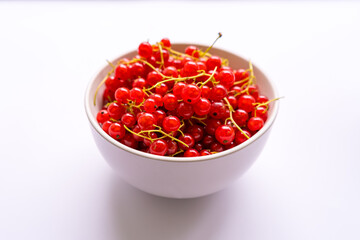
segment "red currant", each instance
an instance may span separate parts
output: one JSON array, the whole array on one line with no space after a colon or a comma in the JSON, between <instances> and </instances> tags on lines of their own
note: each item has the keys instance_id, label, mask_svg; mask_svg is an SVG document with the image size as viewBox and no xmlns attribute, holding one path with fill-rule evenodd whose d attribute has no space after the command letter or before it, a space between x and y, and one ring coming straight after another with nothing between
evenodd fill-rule
<instances>
[{"instance_id":1,"label":"red currant","mask_svg":"<svg viewBox=\"0 0 360 240\"><path fill-rule=\"evenodd\" d=\"M164 140L160 139L156 140L150 145L150 153L157 155L163 156L167 153L168 149L168 145L167 144Z\"/></svg>"},{"instance_id":2,"label":"red currant","mask_svg":"<svg viewBox=\"0 0 360 240\"><path fill-rule=\"evenodd\" d=\"M143 113L138 119L138 123L139 127L143 130L151 130L155 128L156 119L155 118L153 114L149 113Z\"/></svg>"},{"instance_id":3,"label":"red currant","mask_svg":"<svg viewBox=\"0 0 360 240\"><path fill-rule=\"evenodd\" d=\"M260 130L264 125L264 120L260 117L252 117L248 120L247 127L250 129L248 130L255 131Z\"/></svg>"},{"instance_id":4,"label":"red currant","mask_svg":"<svg viewBox=\"0 0 360 240\"><path fill-rule=\"evenodd\" d=\"M217 140L217 141L224 145L227 145L231 143L235 138L235 131L233 128L233 127L226 125L221 125L216 129L215 136Z\"/></svg>"},{"instance_id":5,"label":"red currant","mask_svg":"<svg viewBox=\"0 0 360 240\"><path fill-rule=\"evenodd\" d=\"M164 118L163 123L162 125L165 131L168 132L177 131L179 128L181 124L179 118L175 116L168 116Z\"/></svg>"},{"instance_id":6,"label":"red currant","mask_svg":"<svg viewBox=\"0 0 360 240\"><path fill-rule=\"evenodd\" d=\"M109 127L108 132L109 130L109 135L113 138L117 140L118 140L122 139L125 135L125 130L124 126L120 123L116 122L117 123L112 123Z\"/></svg>"},{"instance_id":7,"label":"red currant","mask_svg":"<svg viewBox=\"0 0 360 240\"><path fill-rule=\"evenodd\" d=\"M109 120L110 119L110 115L109 115L108 111L103 109L104 110L100 110L97 115L96 118L98 123L102 124L103 123Z\"/></svg>"},{"instance_id":8,"label":"red currant","mask_svg":"<svg viewBox=\"0 0 360 240\"><path fill-rule=\"evenodd\" d=\"M138 48L138 53L141 57L146 58L147 58L151 56L153 52L151 44L147 42L144 42L140 44Z\"/></svg>"}]
</instances>

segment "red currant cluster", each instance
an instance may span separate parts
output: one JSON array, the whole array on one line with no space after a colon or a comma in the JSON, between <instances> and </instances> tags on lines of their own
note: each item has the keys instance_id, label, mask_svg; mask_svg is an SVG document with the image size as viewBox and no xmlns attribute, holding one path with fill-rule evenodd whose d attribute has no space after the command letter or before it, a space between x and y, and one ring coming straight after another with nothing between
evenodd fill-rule
<instances>
[{"instance_id":1,"label":"red currant cluster","mask_svg":"<svg viewBox=\"0 0 360 240\"><path fill-rule=\"evenodd\" d=\"M254 82L255 78L251 62L248 69L242 69L234 70L228 66L227 60L209 53L211 45L205 52L195 46L188 46L184 53L173 50L169 39L165 38L158 43L153 45L147 42L141 43L138 48L138 55L131 59L121 59L116 65L110 64L112 69L98 88L105 83L105 90L103 95L104 107L97 113L97 121L105 132L123 144L138 150L158 155L189 157L209 155L229 149L245 141L262 128L267 118L267 113L270 102L266 96L260 95L257 87Z\"/></svg>"}]
</instances>

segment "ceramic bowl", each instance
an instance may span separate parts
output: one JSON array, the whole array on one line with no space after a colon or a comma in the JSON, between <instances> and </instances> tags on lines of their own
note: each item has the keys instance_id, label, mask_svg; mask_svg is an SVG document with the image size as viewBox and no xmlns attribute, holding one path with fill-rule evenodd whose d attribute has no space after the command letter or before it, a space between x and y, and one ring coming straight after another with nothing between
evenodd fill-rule
<instances>
[{"instance_id":1,"label":"ceramic bowl","mask_svg":"<svg viewBox=\"0 0 360 240\"><path fill-rule=\"evenodd\" d=\"M185 158L183 157L173 157L159 156L139 151L126 146L115 140L105 133L96 121L96 115L102 106L102 97L103 87L101 88L94 104L94 96L96 89L99 84L110 70L110 66L108 65L101 69L95 77L90 82L86 91L85 98L85 110L90 123L92 133L97 146L103 157L114 170L119 173L123 180L135 187L148 193L160 196L172 198L191 198L203 196L214 193L227 187L246 172L255 161L262 150L267 140L278 111L278 101L272 102L268 113L268 118L263 128L261 129L247 141L231 149L222 152L207 156ZM278 96L272 82L253 64L257 84L261 93L272 99ZM232 53L213 47L209 53L220 56L228 59L233 69L248 68L248 61ZM113 61L115 64L120 59L125 57L130 59L136 55L138 51L134 50L121 56ZM172 48L179 51L184 51L189 44L173 44ZM201 49L206 49L206 46L196 45Z\"/></svg>"}]
</instances>

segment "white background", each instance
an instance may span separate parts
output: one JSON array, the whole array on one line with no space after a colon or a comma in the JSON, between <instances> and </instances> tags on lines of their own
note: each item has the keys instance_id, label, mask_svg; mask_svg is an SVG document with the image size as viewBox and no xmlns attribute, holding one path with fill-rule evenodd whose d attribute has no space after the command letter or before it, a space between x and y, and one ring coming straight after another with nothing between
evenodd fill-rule
<instances>
[{"instance_id":1,"label":"white background","mask_svg":"<svg viewBox=\"0 0 360 240\"><path fill-rule=\"evenodd\" d=\"M360 52L360 2L235 2L175 2L67 2L0 2L0 185L0 239L30 239L143 240L203 239L212 240L248 239L253 240L360 239L360 155L360 96L359 58ZM196 199L178 200L161 198L146 194L127 185L110 168L101 157L93 141L83 106L84 91L92 76L110 59L137 47L140 42L148 40L153 43L167 36L174 42L191 42L210 45L220 30L224 35L215 46L232 51L252 60L276 83L280 96L286 97L281 100L279 114L266 147L253 167L240 179L227 189L211 196Z\"/></svg>"}]
</instances>

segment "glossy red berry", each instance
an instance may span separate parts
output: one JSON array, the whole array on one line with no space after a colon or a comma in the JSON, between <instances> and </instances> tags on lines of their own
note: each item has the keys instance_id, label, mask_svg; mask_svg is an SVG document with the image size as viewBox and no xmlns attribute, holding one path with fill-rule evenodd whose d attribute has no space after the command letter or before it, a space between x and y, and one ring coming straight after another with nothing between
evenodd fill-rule
<instances>
[{"instance_id":1,"label":"glossy red berry","mask_svg":"<svg viewBox=\"0 0 360 240\"><path fill-rule=\"evenodd\" d=\"M256 107L253 111L252 114L253 118L254 116L259 117L261 117L264 121L264 122L266 121L268 116L268 112L266 108L267 107L262 106L258 106L260 107Z\"/></svg>"},{"instance_id":2,"label":"glossy red berry","mask_svg":"<svg viewBox=\"0 0 360 240\"><path fill-rule=\"evenodd\" d=\"M224 103L222 102L212 102L211 107L209 113L210 116L215 119L222 119L226 112L226 108L227 109Z\"/></svg>"},{"instance_id":3,"label":"glossy red berry","mask_svg":"<svg viewBox=\"0 0 360 240\"><path fill-rule=\"evenodd\" d=\"M184 76L193 76L197 75L198 67L197 63L193 61L187 61L184 65L183 70L184 74L186 75Z\"/></svg>"},{"instance_id":4,"label":"glossy red berry","mask_svg":"<svg viewBox=\"0 0 360 240\"><path fill-rule=\"evenodd\" d=\"M241 109L238 109L234 111L232 115L234 120L240 127L245 126L246 126L246 123L249 117L249 115L245 110Z\"/></svg>"},{"instance_id":5,"label":"glossy red berry","mask_svg":"<svg viewBox=\"0 0 360 240\"><path fill-rule=\"evenodd\" d=\"M147 42L144 42L140 44L138 48L138 53L141 57L146 58L147 58L151 56L153 52L151 44Z\"/></svg>"},{"instance_id":6,"label":"glossy red berry","mask_svg":"<svg viewBox=\"0 0 360 240\"><path fill-rule=\"evenodd\" d=\"M226 125L221 125L216 129L215 136L218 142L219 142L224 145L227 145L231 143L235 138L235 131L232 126Z\"/></svg>"},{"instance_id":7,"label":"glossy red berry","mask_svg":"<svg viewBox=\"0 0 360 240\"><path fill-rule=\"evenodd\" d=\"M223 99L223 98L227 96L227 91L226 87L222 86L224 85L219 84L215 86L214 86L211 91L210 95L211 99L215 101L219 101Z\"/></svg>"},{"instance_id":8,"label":"glossy red berry","mask_svg":"<svg viewBox=\"0 0 360 240\"><path fill-rule=\"evenodd\" d=\"M156 101L152 98L147 98L149 99L146 99L143 106L145 111L145 112L152 113L156 111L157 109Z\"/></svg>"},{"instance_id":9,"label":"glossy red berry","mask_svg":"<svg viewBox=\"0 0 360 240\"><path fill-rule=\"evenodd\" d=\"M109 115L108 111L103 109L104 110L100 110L97 114L96 118L98 123L102 124L103 123L109 120L110 120L110 115Z\"/></svg>"},{"instance_id":10,"label":"glossy red berry","mask_svg":"<svg viewBox=\"0 0 360 240\"><path fill-rule=\"evenodd\" d=\"M145 79L141 78L138 78L134 80L132 84L133 89L134 88L136 87L142 89L146 86L146 82Z\"/></svg>"},{"instance_id":11,"label":"glossy red berry","mask_svg":"<svg viewBox=\"0 0 360 240\"><path fill-rule=\"evenodd\" d=\"M242 109L249 113L250 112L254 109L255 98L253 96L244 94L246 95L244 95L240 96L238 100L238 108L241 109Z\"/></svg>"},{"instance_id":12,"label":"glossy red berry","mask_svg":"<svg viewBox=\"0 0 360 240\"><path fill-rule=\"evenodd\" d=\"M212 135L205 135L203 138L202 142L204 147L207 148L209 148L212 143L216 141L215 137Z\"/></svg>"},{"instance_id":13,"label":"glossy red berry","mask_svg":"<svg viewBox=\"0 0 360 240\"><path fill-rule=\"evenodd\" d=\"M189 104L193 104L197 103L200 99L201 95L201 91L199 87L194 84L186 84L182 90L182 92L181 96L184 101Z\"/></svg>"},{"instance_id":14,"label":"glossy red berry","mask_svg":"<svg viewBox=\"0 0 360 240\"><path fill-rule=\"evenodd\" d=\"M167 153L168 149L168 145L167 145L166 141L165 141L161 139L157 139L159 140L155 140L150 146L150 153L157 155L163 156Z\"/></svg>"},{"instance_id":15,"label":"glossy red berry","mask_svg":"<svg viewBox=\"0 0 360 240\"><path fill-rule=\"evenodd\" d=\"M138 123L139 127L143 130L151 130L155 128L156 120L153 114L149 113L143 113L138 119Z\"/></svg>"},{"instance_id":16,"label":"glossy red berry","mask_svg":"<svg viewBox=\"0 0 360 240\"><path fill-rule=\"evenodd\" d=\"M178 145L176 141L170 140L168 142L167 140L168 150L168 155L172 155L175 154L178 150Z\"/></svg>"},{"instance_id":17,"label":"glossy red berry","mask_svg":"<svg viewBox=\"0 0 360 240\"><path fill-rule=\"evenodd\" d=\"M125 112L126 111L125 107L121 104L119 104L115 102L113 102L108 106L107 110L111 118L116 119L114 120L119 120Z\"/></svg>"},{"instance_id":18,"label":"glossy red berry","mask_svg":"<svg viewBox=\"0 0 360 240\"><path fill-rule=\"evenodd\" d=\"M240 144L244 142L250 138L251 136L250 132L247 131L247 130L243 130L242 129L243 133L241 131L237 131L235 137L235 142L238 144Z\"/></svg>"},{"instance_id":19,"label":"glossy red berry","mask_svg":"<svg viewBox=\"0 0 360 240\"><path fill-rule=\"evenodd\" d=\"M195 141L193 137L189 134L185 133L185 134L180 136L179 139L181 141L188 145L187 146L181 143L179 143L179 147L183 150L185 151L190 148L194 147L195 143Z\"/></svg>"},{"instance_id":20,"label":"glossy red berry","mask_svg":"<svg viewBox=\"0 0 360 240\"><path fill-rule=\"evenodd\" d=\"M123 64L118 64L120 65L116 66L114 75L116 79L120 79L127 80L129 77L129 71L127 65Z\"/></svg>"},{"instance_id":21,"label":"glossy red berry","mask_svg":"<svg viewBox=\"0 0 360 240\"><path fill-rule=\"evenodd\" d=\"M175 116L168 116L164 118L163 123L162 125L165 131L168 132L177 131L179 128L181 124L179 118Z\"/></svg>"},{"instance_id":22,"label":"glossy red berry","mask_svg":"<svg viewBox=\"0 0 360 240\"><path fill-rule=\"evenodd\" d=\"M195 58L199 58L200 54L199 50L196 46L190 45L192 46L188 46L185 50L185 52L186 54Z\"/></svg>"},{"instance_id":23,"label":"glossy red berry","mask_svg":"<svg viewBox=\"0 0 360 240\"><path fill-rule=\"evenodd\" d=\"M156 93L162 96L164 96L168 91L168 86L164 83L162 83L155 88Z\"/></svg>"},{"instance_id":24,"label":"glossy red berry","mask_svg":"<svg viewBox=\"0 0 360 240\"><path fill-rule=\"evenodd\" d=\"M193 107L191 104L186 104L188 103L181 102L178 107L177 110L177 114L184 119L188 119L192 117L190 116L193 116L194 112Z\"/></svg>"},{"instance_id":25,"label":"glossy red berry","mask_svg":"<svg viewBox=\"0 0 360 240\"><path fill-rule=\"evenodd\" d=\"M186 85L184 82L179 82L175 84L173 88L173 94L179 99L181 98L183 89Z\"/></svg>"},{"instance_id":26,"label":"glossy red berry","mask_svg":"<svg viewBox=\"0 0 360 240\"><path fill-rule=\"evenodd\" d=\"M184 152L184 157L195 157L200 156L199 152L195 149L189 149Z\"/></svg>"},{"instance_id":27,"label":"glossy red berry","mask_svg":"<svg viewBox=\"0 0 360 240\"><path fill-rule=\"evenodd\" d=\"M145 69L143 64L139 62L134 62L136 63L130 64L128 70L129 68L129 73L130 77L134 78L143 77L144 73L145 73Z\"/></svg>"},{"instance_id":28,"label":"glossy red berry","mask_svg":"<svg viewBox=\"0 0 360 240\"><path fill-rule=\"evenodd\" d=\"M234 71L235 81L237 81L237 82L245 79L249 77L249 72L243 69L239 69Z\"/></svg>"},{"instance_id":29,"label":"glossy red berry","mask_svg":"<svg viewBox=\"0 0 360 240\"><path fill-rule=\"evenodd\" d=\"M154 70L154 71L149 72L146 78L146 82L148 86L152 86L161 81L162 81L162 77L160 73L159 72Z\"/></svg>"},{"instance_id":30,"label":"glossy red berry","mask_svg":"<svg viewBox=\"0 0 360 240\"><path fill-rule=\"evenodd\" d=\"M269 99L265 96L263 95L259 95L256 100L257 102L261 103L265 103L269 101Z\"/></svg>"},{"instance_id":31,"label":"glossy red berry","mask_svg":"<svg viewBox=\"0 0 360 240\"><path fill-rule=\"evenodd\" d=\"M117 140L118 140L122 139L125 135L125 130L124 126L120 123L116 122L117 123L112 123L109 127L108 132L109 130L109 135L113 138Z\"/></svg>"},{"instance_id":32,"label":"glossy red berry","mask_svg":"<svg viewBox=\"0 0 360 240\"><path fill-rule=\"evenodd\" d=\"M134 101L138 104L142 102L144 98L144 94L145 95L143 91L142 90L142 89L135 87L130 90L130 94L129 95L130 99Z\"/></svg>"},{"instance_id":33,"label":"glossy red berry","mask_svg":"<svg viewBox=\"0 0 360 240\"><path fill-rule=\"evenodd\" d=\"M264 120L260 117L251 117L248 121L247 126L249 130L254 131L260 130L264 125Z\"/></svg>"},{"instance_id":34,"label":"glossy red berry","mask_svg":"<svg viewBox=\"0 0 360 240\"><path fill-rule=\"evenodd\" d=\"M200 151L200 156L204 156L211 155L210 151L206 150L208 149L204 149Z\"/></svg>"},{"instance_id":35,"label":"glossy red berry","mask_svg":"<svg viewBox=\"0 0 360 240\"><path fill-rule=\"evenodd\" d=\"M177 97L173 94L169 93L167 94L163 97L163 103L166 110L170 110L171 111L177 109L178 105L179 105Z\"/></svg>"},{"instance_id":36,"label":"glossy red berry","mask_svg":"<svg viewBox=\"0 0 360 240\"><path fill-rule=\"evenodd\" d=\"M109 77L105 80L105 84L106 88L110 89L115 92L118 87L120 87L120 83L119 79L114 78L116 77L111 76Z\"/></svg>"},{"instance_id":37,"label":"glossy red berry","mask_svg":"<svg viewBox=\"0 0 360 240\"><path fill-rule=\"evenodd\" d=\"M212 56L206 61L206 65L208 70L212 70L216 68L215 67L218 69L220 69L222 62L221 58L217 56L214 55Z\"/></svg>"},{"instance_id":38,"label":"glossy red berry","mask_svg":"<svg viewBox=\"0 0 360 240\"><path fill-rule=\"evenodd\" d=\"M161 40L161 44L162 43L164 47L171 47L171 43L169 39L168 38L164 38Z\"/></svg>"},{"instance_id":39,"label":"glossy red berry","mask_svg":"<svg viewBox=\"0 0 360 240\"><path fill-rule=\"evenodd\" d=\"M218 79L222 85L226 87L228 89L230 89L233 85L235 81L235 77L234 73L230 70L226 70L226 69L219 72Z\"/></svg>"},{"instance_id":40,"label":"glossy red berry","mask_svg":"<svg viewBox=\"0 0 360 240\"><path fill-rule=\"evenodd\" d=\"M205 115L207 115L210 111L211 107L211 103L208 99L204 98L200 98L198 102L197 102L193 105L193 109L196 114L200 116Z\"/></svg>"},{"instance_id":41,"label":"glossy red berry","mask_svg":"<svg viewBox=\"0 0 360 240\"><path fill-rule=\"evenodd\" d=\"M124 87L122 87L118 88L115 92L115 95L114 96L117 102L118 101L120 103L127 103L130 97L130 91L129 89Z\"/></svg>"},{"instance_id":42,"label":"glossy red berry","mask_svg":"<svg viewBox=\"0 0 360 240\"><path fill-rule=\"evenodd\" d=\"M159 107L163 106L163 97L159 94L153 94L148 97L154 99L157 107Z\"/></svg>"},{"instance_id":43,"label":"glossy red berry","mask_svg":"<svg viewBox=\"0 0 360 240\"><path fill-rule=\"evenodd\" d=\"M198 142L202 140L204 135L204 128L196 124L190 126L186 129L186 133L190 134L194 139L196 143L197 142Z\"/></svg>"},{"instance_id":44,"label":"glossy red berry","mask_svg":"<svg viewBox=\"0 0 360 240\"><path fill-rule=\"evenodd\" d=\"M130 127L130 128L134 126L136 122L136 119L134 115L130 113L126 113L121 117L121 121L125 126Z\"/></svg>"}]
</instances>

